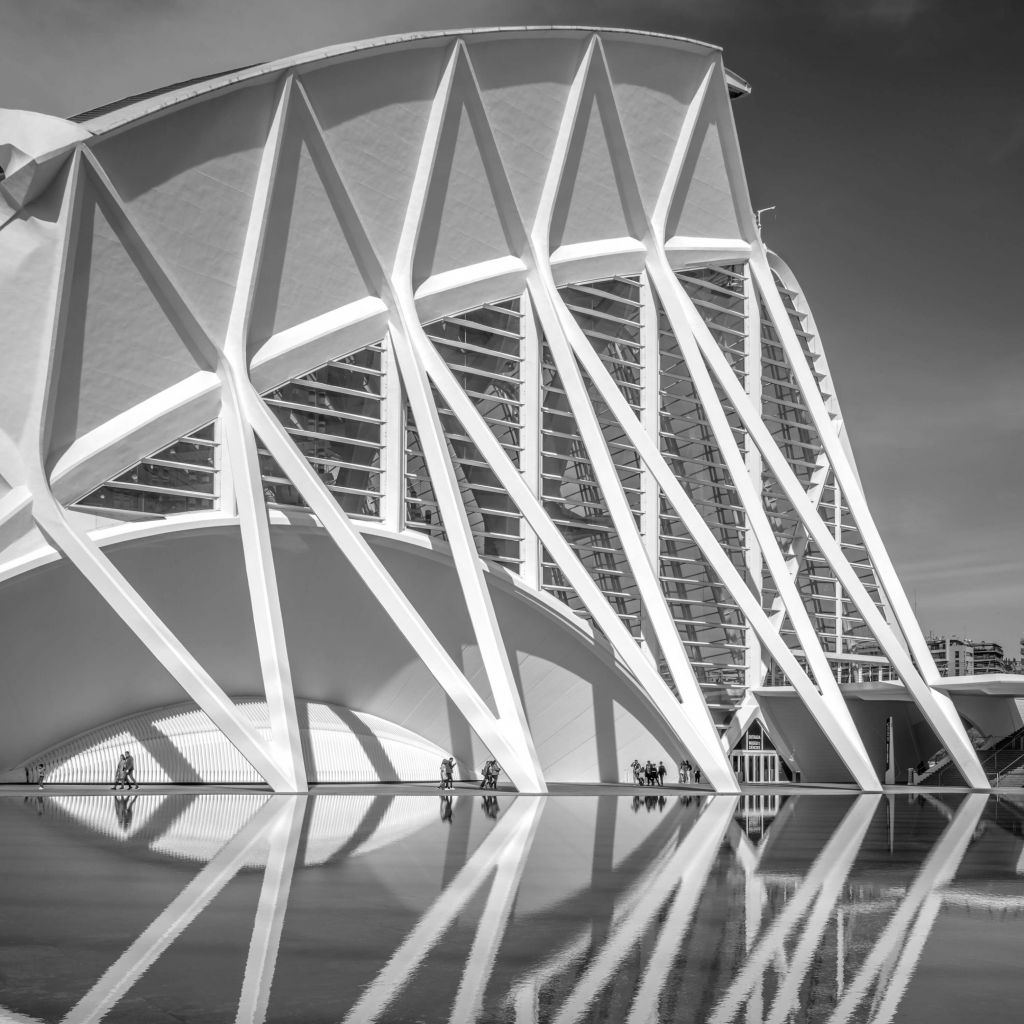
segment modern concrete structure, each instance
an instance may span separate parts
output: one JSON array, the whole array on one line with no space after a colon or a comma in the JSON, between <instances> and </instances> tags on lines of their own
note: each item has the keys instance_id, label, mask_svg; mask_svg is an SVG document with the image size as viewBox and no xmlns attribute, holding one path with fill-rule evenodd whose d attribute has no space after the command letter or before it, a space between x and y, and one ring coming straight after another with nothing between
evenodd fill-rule
<instances>
[{"instance_id":1,"label":"modern concrete structure","mask_svg":"<svg viewBox=\"0 0 1024 1024\"><path fill-rule=\"evenodd\" d=\"M126 744L145 748L154 780L218 777L227 759L279 790L304 790L309 779L394 778L419 758L453 750L464 773L492 754L519 788L543 792L547 780L616 780L632 757L695 761L716 791L737 789L729 751L761 715L785 763L806 779L880 788L884 717L899 715L906 765L943 746L970 785L987 784L951 698L934 687L940 676L866 505L816 324L791 269L759 239L729 107L749 89L706 43L622 31L556 28L421 35L332 48L128 100L69 122L15 111L0 115L0 307L4 312L0 414L1 767L15 772L41 759L70 782ZM893 709L846 698L852 686L882 688Z\"/></svg>"}]
</instances>

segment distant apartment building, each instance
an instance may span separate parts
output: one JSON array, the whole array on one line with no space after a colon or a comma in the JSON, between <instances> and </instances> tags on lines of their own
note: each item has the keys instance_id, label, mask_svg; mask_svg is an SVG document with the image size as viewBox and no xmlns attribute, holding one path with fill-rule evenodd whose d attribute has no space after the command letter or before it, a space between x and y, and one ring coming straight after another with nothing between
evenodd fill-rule
<instances>
[{"instance_id":1,"label":"distant apartment building","mask_svg":"<svg viewBox=\"0 0 1024 1024\"><path fill-rule=\"evenodd\" d=\"M999 643L984 641L972 641L974 666L973 670L974 674L999 673L1005 670L1004 650Z\"/></svg>"},{"instance_id":2,"label":"distant apartment building","mask_svg":"<svg viewBox=\"0 0 1024 1024\"><path fill-rule=\"evenodd\" d=\"M974 648L970 642L954 636L940 636L928 635L928 646L941 676L946 677L974 675Z\"/></svg>"},{"instance_id":3,"label":"distant apartment building","mask_svg":"<svg viewBox=\"0 0 1024 1024\"><path fill-rule=\"evenodd\" d=\"M936 636L929 634L928 645L940 674L945 677L1000 673L1006 671L1006 664L1003 647L998 643L990 641L978 641L952 636Z\"/></svg>"}]
</instances>

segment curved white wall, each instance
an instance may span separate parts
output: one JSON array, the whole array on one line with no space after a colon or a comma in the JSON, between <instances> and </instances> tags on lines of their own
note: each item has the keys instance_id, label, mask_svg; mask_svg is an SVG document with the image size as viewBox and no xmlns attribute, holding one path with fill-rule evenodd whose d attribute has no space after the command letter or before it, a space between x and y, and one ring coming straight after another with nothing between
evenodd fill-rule
<instances>
[{"instance_id":1,"label":"curved white wall","mask_svg":"<svg viewBox=\"0 0 1024 1024\"><path fill-rule=\"evenodd\" d=\"M189 703L138 714L99 728L40 754L35 761L45 763L47 780L55 784L110 783L122 752L128 750L134 756L138 783L262 783L262 778L199 707ZM446 752L408 730L373 716L318 702L300 701L298 705L302 740L310 782L391 782L433 779ZM236 704L259 734L269 742L270 726L265 700L251 699Z\"/></svg>"},{"instance_id":2,"label":"curved white wall","mask_svg":"<svg viewBox=\"0 0 1024 1024\"><path fill-rule=\"evenodd\" d=\"M384 742L421 743L426 771L405 760L395 773L380 758L363 761L364 778L434 778L442 751L454 753L463 775L472 775L488 754L349 564L318 526L276 526L272 532L296 694L320 733L323 772L339 772L343 736L334 715L350 728L365 724ZM126 740L138 759L153 735L170 732L182 691L65 563L41 567L0 585L0 620L6 625L7 669L0 679L0 698L12 712L0 718L0 744L8 773L75 738L113 723L108 739L88 739L110 749L88 770L105 782L117 761L113 752ZM673 760L679 749L641 700L609 648L495 573L488 580L545 774L552 781L617 781L633 757ZM260 730L266 725L251 702L261 677L237 531L214 526L160 533L106 547L107 553ZM378 536L373 547L453 657L486 698L473 631L458 593L450 556L413 543ZM179 735L191 737L183 760L163 741L147 755L141 779L183 781L242 781L251 778L235 748L194 727L198 713L194 711ZM323 778L313 758L309 780Z\"/></svg>"}]
</instances>

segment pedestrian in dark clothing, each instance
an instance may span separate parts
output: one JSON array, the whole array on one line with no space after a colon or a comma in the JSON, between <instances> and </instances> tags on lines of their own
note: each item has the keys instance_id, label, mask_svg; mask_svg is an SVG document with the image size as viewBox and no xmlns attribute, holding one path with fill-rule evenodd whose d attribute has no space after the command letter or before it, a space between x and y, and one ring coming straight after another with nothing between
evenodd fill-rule
<instances>
[{"instance_id":1,"label":"pedestrian in dark clothing","mask_svg":"<svg viewBox=\"0 0 1024 1024\"><path fill-rule=\"evenodd\" d=\"M659 761L657 772L658 776L658 785L663 787L664 783L664 778L667 771L665 766L663 762Z\"/></svg>"},{"instance_id":2,"label":"pedestrian in dark clothing","mask_svg":"<svg viewBox=\"0 0 1024 1024\"><path fill-rule=\"evenodd\" d=\"M134 776L135 764L133 757L127 749L123 754L124 777L124 781L128 789L140 787Z\"/></svg>"},{"instance_id":3,"label":"pedestrian in dark clothing","mask_svg":"<svg viewBox=\"0 0 1024 1024\"><path fill-rule=\"evenodd\" d=\"M694 775L695 783L699 785L701 783L702 775L701 769L698 766L695 770Z\"/></svg>"},{"instance_id":4,"label":"pedestrian in dark clothing","mask_svg":"<svg viewBox=\"0 0 1024 1024\"><path fill-rule=\"evenodd\" d=\"M114 783L111 788L116 789L124 788L125 782L125 755L122 753L119 758L115 771L115 776Z\"/></svg>"}]
</instances>

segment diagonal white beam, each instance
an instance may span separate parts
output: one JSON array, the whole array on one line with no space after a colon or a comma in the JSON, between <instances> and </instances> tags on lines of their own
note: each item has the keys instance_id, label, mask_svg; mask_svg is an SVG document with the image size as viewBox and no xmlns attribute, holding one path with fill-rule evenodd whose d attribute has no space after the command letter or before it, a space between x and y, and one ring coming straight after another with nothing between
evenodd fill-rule
<instances>
[{"instance_id":1,"label":"diagonal white beam","mask_svg":"<svg viewBox=\"0 0 1024 1024\"><path fill-rule=\"evenodd\" d=\"M90 150L83 147L83 164L104 213L167 317L201 369L215 369L219 361L215 347L182 297L150 245L146 241L130 216L118 192L106 172Z\"/></svg>"},{"instance_id":2,"label":"diagonal white beam","mask_svg":"<svg viewBox=\"0 0 1024 1024\"><path fill-rule=\"evenodd\" d=\"M760 547L781 593L789 599L790 615L812 662L821 691L816 688L766 618L757 601L683 489L660 452L660 447L644 430L595 351L566 311L561 325L577 358L594 382L604 400L699 547L754 627L762 642L778 660L859 786L867 791L880 789L877 775L864 748L784 562L732 432L698 354L685 344L690 333L681 327L677 309L662 294L662 300L717 441ZM631 182L631 190L637 191L623 140L613 137L609 144L621 180ZM648 271L659 295L665 291L664 270L679 291L660 247L661 260L649 255ZM543 276L544 263L538 252L529 271ZM607 123L620 125L613 111L606 111ZM642 572L642 557L632 559L635 570ZM568 391L565 373L569 368L558 365ZM678 645L678 634L673 623L671 628ZM555 351L557 337L548 339Z\"/></svg>"},{"instance_id":3,"label":"diagonal white beam","mask_svg":"<svg viewBox=\"0 0 1024 1024\"><path fill-rule=\"evenodd\" d=\"M523 514L525 519L566 575L582 601L638 679L642 690L660 711L691 756L707 769L708 780L719 790L736 791L736 781L719 748L712 725L710 741L703 723L681 713L677 702L602 595L587 572L524 481L432 346L419 352L425 368L477 446ZM475 130L485 168L505 235L525 255L531 246L487 120L471 64L462 45L456 46L449 68L452 78L464 71L467 82L460 95ZM551 171L547 180L535 231L543 232L550 221L550 212L574 129L595 46L593 39L575 80L565 112ZM539 402L539 393L528 397L528 401ZM701 715L708 715L701 697ZM547 237L540 242L546 253ZM581 145L581 136L572 145Z\"/></svg>"},{"instance_id":4,"label":"diagonal white beam","mask_svg":"<svg viewBox=\"0 0 1024 1024\"><path fill-rule=\"evenodd\" d=\"M666 171L665 182L672 183L672 187L663 187L660 191L651 214L651 223L654 229L654 243L660 248L667 240L667 222L670 211L682 173L684 163L690 150L694 135L705 107L706 98L719 65L713 60L709 65L696 91L688 106Z\"/></svg>"},{"instance_id":5,"label":"diagonal white beam","mask_svg":"<svg viewBox=\"0 0 1024 1024\"><path fill-rule=\"evenodd\" d=\"M823 524L772 439L714 341L694 323L698 341L708 363L784 490L817 544L902 677L932 727L952 752L963 775L975 788L987 788L987 782L951 703L936 699L934 692L927 686L882 617L828 531L819 529ZM861 515L858 525L867 545L869 533L875 548L881 551L882 564L890 566L837 433L832 427L810 370L805 366L792 327L774 283L763 246L759 240L752 247L751 269L763 295L817 426L834 470L842 467L848 479L837 479L845 493L852 482ZM653 227L655 241L664 240L666 215L677 187L690 140L685 131L680 136L655 213ZM907 604L894 570L890 572L889 581L903 599L903 607L894 602L909 638L921 664L932 664L918 625ZM732 163L738 161L731 126L726 138ZM660 244L655 247L670 272ZM702 324L702 318L692 309L693 318ZM696 110L691 130L696 124Z\"/></svg>"},{"instance_id":6,"label":"diagonal white beam","mask_svg":"<svg viewBox=\"0 0 1024 1024\"><path fill-rule=\"evenodd\" d=\"M903 680L921 711L970 786L982 790L990 786L951 699L929 686L939 678L921 631L868 509L866 501L801 350L764 253L756 247L751 261L754 275L822 443L828 455L836 479L861 534L880 583L902 627L917 664L911 660L832 537L819 527L821 517L815 516L813 538ZM775 472L791 504L806 522L808 500L798 485L791 496L795 478L786 465ZM721 381L720 367L712 366ZM738 410L746 422L747 410Z\"/></svg>"},{"instance_id":7,"label":"diagonal white beam","mask_svg":"<svg viewBox=\"0 0 1024 1024\"><path fill-rule=\"evenodd\" d=\"M337 502L321 478L317 475L280 422L263 403L256 391L251 389L242 397L248 420L331 538L341 555L350 563L384 611L405 638L484 744L509 770L508 775L519 789L528 789L531 781L518 770L518 749L510 744L500 723L414 607L405 593L375 555L366 540Z\"/></svg>"},{"instance_id":8,"label":"diagonal white beam","mask_svg":"<svg viewBox=\"0 0 1024 1024\"><path fill-rule=\"evenodd\" d=\"M256 442L238 397L249 388L248 345L252 312L263 255L292 92L292 76L287 77L281 90L259 167L219 369L223 381L221 423L237 512L271 734L271 751L287 776L291 790L305 792L308 787L294 688Z\"/></svg>"},{"instance_id":9,"label":"diagonal white beam","mask_svg":"<svg viewBox=\"0 0 1024 1024\"><path fill-rule=\"evenodd\" d=\"M515 772L533 791L546 792L546 784L496 615L449 452L446 437L418 352L432 344L419 322L413 291L413 263L436 167L452 155L463 99L455 76L464 58L464 44L459 40L453 49L432 106L412 188L403 233L398 246L391 284L398 325L392 325L391 334L406 393L416 423L435 494L437 498L464 599L497 712L508 743L518 749ZM472 86L465 74L458 76L463 86ZM514 766L505 762L506 772Z\"/></svg>"},{"instance_id":10,"label":"diagonal white beam","mask_svg":"<svg viewBox=\"0 0 1024 1024\"><path fill-rule=\"evenodd\" d=\"M744 266L744 299L747 312L744 346L745 389L752 402L760 408L763 389L762 376L763 368L759 318L750 312L756 309L756 297L749 266ZM749 527L743 531L744 565L751 588L763 608L763 588L764 558L756 535ZM744 702L749 704L753 683L763 681L769 662L763 656L761 644L755 631L748 628L746 632L747 654L746 692ZM744 455L747 472L754 487L760 489L763 469L759 451L751 445ZM732 731L735 716L730 720L728 731Z\"/></svg>"},{"instance_id":11,"label":"diagonal white beam","mask_svg":"<svg viewBox=\"0 0 1024 1024\"><path fill-rule=\"evenodd\" d=\"M729 423L694 340L698 337L704 350L709 345L724 359L701 316L686 296L669 265L663 244L664 218L679 185L679 178L702 110L691 104L651 221L645 225L648 274L659 295L733 483L763 557L791 619L818 687L805 685L806 673L789 677L857 783L865 790L878 790L878 778L857 731L763 509L756 483L751 480ZM610 140L610 150L621 180L626 181L631 192L637 192L635 176L622 134L621 122L615 109L616 132ZM701 104L705 103L712 79L706 77L698 91ZM730 367L733 385L750 407L749 399ZM741 591L727 584L738 601ZM614 110L614 96L609 104Z\"/></svg>"},{"instance_id":12,"label":"diagonal white beam","mask_svg":"<svg viewBox=\"0 0 1024 1024\"><path fill-rule=\"evenodd\" d=\"M392 324L390 352L398 355L401 368L453 550L453 556L498 712L498 720L485 727L481 707L489 720L493 718L482 701L479 707L465 708L454 690L449 693L519 788L546 792L546 786L504 646L447 453L440 423L416 356L416 346L428 343L416 316L411 283L411 262L444 120L451 115L453 86L463 46L457 43L450 58L431 111L398 254L398 266L391 276L385 274L327 149L322 129L300 84L296 89L293 110L304 126L304 136L331 203L369 287L377 289L399 323ZM394 372L388 380L389 421L396 424L401 419L402 389ZM397 463L392 462L389 509L396 526L401 510L396 504L403 482ZM456 690L473 689L456 669L460 683L453 683ZM483 726L492 739L485 739L478 726ZM389 440L402 442L393 431Z\"/></svg>"},{"instance_id":13,"label":"diagonal white beam","mask_svg":"<svg viewBox=\"0 0 1024 1024\"><path fill-rule=\"evenodd\" d=\"M216 365L222 388L222 429L230 472L224 475L232 482L239 507L240 528L270 727L270 743L260 742L262 757L278 766L272 784L275 790L305 791L306 779L280 605L269 547L269 537L254 440L248 427L242 420L231 390L237 386L237 373L232 373L231 360L245 362L245 339L257 254L272 186L272 172L280 146L288 90L287 85L274 117L260 169L243 255L239 285L233 302L223 358L178 294L156 256L144 243L127 214L109 178L89 154L88 164L101 204L143 260L147 278L182 338L196 351ZM236 711L237 728L247 728L243 716Z\"/></svg>"},{"instance_id":14,"label":"diagonal white beam","mask_svg":"<svg viewBox=\"0 0 1024 1024\"><path fill-rule=\"evenodd\" d=\"M769 523L757 489L747 472L732 430L693 337L701 331L711 337L702 317L690 302L688 310L682 299L685 295L661 254L651 253L649 269L677 341L746 515L749 527L755 534L763 557L795 629L817 686L812 682L755 601L743 597L744 586L730 560L723 560L723 567L733 582L721 577L740 606L749 605L761 627L757 631L762 642L786 674L858 785L865 790L879 790L878 775L865 749ZM683 490L677 481L672 493ZM671 471L667 464L659 472Z\"/></svg>"},{"instance_id":15,"label":"diagonal white beam","mask_svg":"<svg viewBox=\"0 0 1024 1024\"><path fill-rule=\"evenodd\" d=\"M163 621L93 541L71 525L60 506L49 494L41 491L41 482L34 496L33 514L37 525L49 542L68 559L159 662L273 789L287 792L292 786L292 780L280 770L277 760L268 753L265 740Z\"/></svg>"},{"instance_id":16,"label":"diagonal white beam","mask_svg":"<svg viewBox=\"0 0 1024 1024\"><path fill-rule=\"evenodd\" d=\"M703 733L695 729L691 720L659 675L655 667L636 643L558 528L549 517L454 376L438 354L425 351L421 354L428 373L448 407L455 413L469 436L578 595L597 625L608 638L619 657L633 675L639 690L673 732L680 743L706 771L709 782L719 792L736 792L737 784L714 736L710 747Z\"/></svg>"},{"instance_id":17,"label":"diagonal white beam","mask_svg":"<svg viewBox=\"0 0 1024 1024\"><path fill-rule=\"evenodd\" d=\"M505 769L528 781L528 789L547 792L542 769L532 738L525 711L517 689L506 649L449 454L443 426L429 390L429 383L415 348L431 344L416 321L404 316L405 326L414 332L415 344L411 344L401 328L393 328L391 332L406 393L410 403L452 553L464 600L474 632L500 724L506 731L506 740L518 750L515 765L503 761Z\"/></svg>"},{"instance_id":18,"label":"diagonal white beam","mask_svg":"<svg viewBox=\"0 0 1024 1024\"><path fill-rule=\"evenodd\" d=\"M287 788L288 780L272 757L267 754L263 740L217 684L93 541L76 529L53 494L44 468L60 369L68 307L68 280L73 272L73 254L77 245L86 166L81 157L76 155L66 189L61 215L65 228L50 341L50 354L44 401L38 411L38 463L27 468L33 497L33 519L51 544L69 560L128 627L268 783L277 790Z\"/></svg>"},{"instance_id":19,"label":"diagonal white beam","mask_svg":"<svg viewBox=\"0 0 1024 1024\"><path fill-rule=\"evenodd\" d=\"M558 298L550 275L531 270L531 294L537 307L549 346L611 517L650 620L660 650L666 661L690 720L704 747L720 753L717 733L695 674L681 642L677 628L654 567L649 560L586 388L573 354L581 343L593 352L589 342ZM650 440L634 413L628 410L643 437ZM708 765L706 756L693 751L702 766ZM596 361L608 375L598 356ZM725 769L732 772L726 760ZM625 401L616 387L620 400Z\"/></svg>"},{"instance_id":20,"label":"diagonal white beam","mask_svg":"<svg viewBox=\"0 0 1024 1024\"><path fill-rule=\"evenodd\" d=\"M773 629L766 630L760 639L783 655L796 688L858 785L865 790L878 790L878 777L864 748L777 545L727 419L701 360L686 352L688 333L680 330L680 318L671 301L681 291L669 266L662 245L655 242L656 229L646 221L600 43L594 40L578 74L572 98L566 109L545 192L546 198L532 233L533 248L531 272L550 279L545 244L547 233L540 218L549 216L562 179L564 161L577 128L584 91L593 88L593 102L601 104L610 152L628 218L647 239L648 273L662 300L721 451L770 571L789 606L790 614L811 663L820 692L808 679ZM651 472L660 472L659 484L677 497L682 490L654 442L645 433L586 338L573 323L564 325L576 354L592 378L600 378L600 392ZM759 622L765 617L728 558L719 560L728 563L728 578L719 574L735 599L755 612ZM685 124L672 165L682 167L695 122ZM705 538L711 535L699 514L688 518L698 522ZM669 178L662 192L674 193L676 183ZM691 528L678 505L673 501L677 512ZM712 535L712 548L719 548Z\"/></svg>"},{"instance_id":21,"label":"diagonal white beam","mask_svg":"<svg viewBox=\"0 0 1024 1024\"><path fill-rule=\"evenodd\" d=\"M762 452L766 463L782 487L787 499L800 517L806 529L897 670L931 726L950 751L959 753L958 766L974 788L987 788L987 782L951 702L947 710L937 693L924 682L910 657L887 624L833 536L830 527L819 516L758 413L747 400L732 369L704 325L700 315L677 285L677 295L701 352L720 386L740 416L749 435Z\"/></svg>"},{"instance_id":22,"label":"diagonal white beam","mask_svg":"<svg viewBox=\"0 0 1024 1024\"><path fill-rule=\"evenodd\" d=\"M596 415L567 340L583 334L559 298L550 267L549 250L552 221L558 201L567 202L566 190L573 186L566 173L586 140L588 105L599 105L604 120L613 104L607 75L600 74L604 64L599 38L594 35L588 47L571 87L530 237L527 262L531 296L610 515L648 615L657 644L688 713L691 753L701 765L729 778L733 774L728 761L722 755L715 727L683 645L654 567L649 560ZM622 197L627 218L634 230L643 218L638 188L628 182ZM513 229L518 236L523 229L517 224Z\"/></svg>"}]
</instances>

